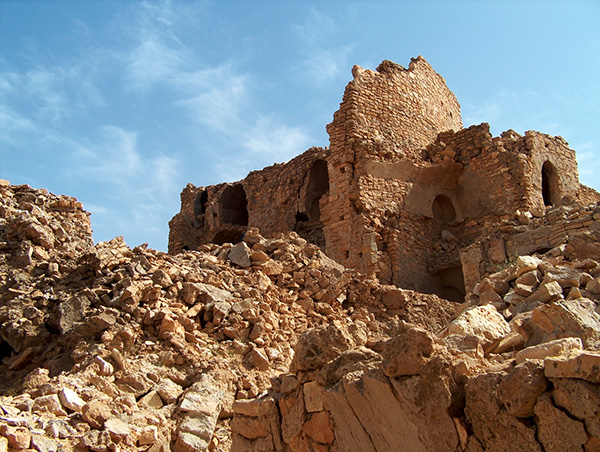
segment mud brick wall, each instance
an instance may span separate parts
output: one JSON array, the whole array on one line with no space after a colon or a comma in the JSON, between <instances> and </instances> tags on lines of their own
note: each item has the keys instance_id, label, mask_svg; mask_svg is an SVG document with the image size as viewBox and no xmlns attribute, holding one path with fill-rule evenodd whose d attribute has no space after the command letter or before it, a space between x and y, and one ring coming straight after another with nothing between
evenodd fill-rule
<instances>
[{"instance_id":1,"label":"mud brick wall","mask_svg":"<svg viewBox=\"0 0 600 452\"><path fill-rule=\"evenodd\" d=\"M322 148L312 148L299 156L284 164L277 164L258 171L251 172L246 178L238 182L207 187L196 187L189 183L181 194L181 211L170 221L169 252L176 253L185 247L192 250L205 243L238 242L249 227L258 227L265 236L297 229L298 215L312 226L320 224L319 209L314 205L326 202L327 194L321 192L328 189L328 180L326 166L329 150ZM313 204L313 212L308 212L307 202ZM316 167L322 171L310 171Z\"/></svg>"},{"instance_id":2,"label":"mud brick wall","mask_svg":"<svg viewBox=\"0 0 600 452\"><path fill-rule=\"evenodd\" d=\"M175 253L184 248L194 249L205 243L238 242L249 227L257 227L265 237L291 231L316 244L331 257L348 268L354 268L385 283L423 292L447 295L456 289L460 293L480 277L480 261L505 260L510 243L501 238L511 234L515 219L529 212L530 218L540 218L555 207L572 205L575 200L587 204L600 200L600 194L579 184L575 153L562 138L531 131L522 136L511 130L493 138L486 122L463 130L458 101L443 80L422 57L412 60L408 69L386 60L374 72L355 66L338 111L327 128L330 138L330 149L312 148L288 163L276 165L251 173L242 181L208 187L187 186L182 193L182 210L171 221L169 252ZM547 225L541 224L528 240L540 249L554 244L556 240L548 242ZM491 248L475 253L470 246L489 237L494 240ZM470 262L479 259L476 265L466 265L460 255L470 249Z\"/></svg>"},{"instance_id":3,"label":"mud brick wall","mask_svg":"<svg viewBox=\"0 0 600 452\"><path fill-rule=\"evenodd\" d=\"M325 213L327 220L324 228L330 255L347 266L360 268L369 267L373 257L365 254L363 250L357 253L352 250L354 243L362 243L362 236L356 235L355 226L357 213L352 201L360 197L357 180L367 172L365 166L368 160L395 161L406 159L419 162L424 147L433 142L439 132L462 128L459 105L454 95L447 87L444 80L422 57L412 60L408 70L386 60L374 72L355 66L353 70L354 79L347 85L340 108L334 115L334 120L326 127L330 137L331 156L329 165L331 188L329 200Z\"/></svg>"}]
</instances>

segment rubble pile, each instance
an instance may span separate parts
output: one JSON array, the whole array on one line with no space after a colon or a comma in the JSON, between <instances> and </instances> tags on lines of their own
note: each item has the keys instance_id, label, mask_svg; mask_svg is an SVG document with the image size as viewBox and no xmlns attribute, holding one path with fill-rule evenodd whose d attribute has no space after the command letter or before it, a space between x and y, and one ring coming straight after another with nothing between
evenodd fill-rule
<instances>
[{"instance_id":1,"label":"rubble pile","mask_svg":"<svg viewBox=\"0 0 600 452\"><path fill-rule=\"evenodd\" d=\"M354 270L347 270L293 232L268 239L250 228L238 244L205 245L172 256L143 246L130 249L120 237L93 245L88 215L74 199L2 182L0 212L0 365L0 451L317 451L384 450L475 451L528 450L549 451L600 450L600 265L593 230L539 255L521 255L478 282L462 304L380 283Z\"/></svg>"},{"instance_id":2,"label":"rubble pile","mask_svg":"<svg viewBox=\"0 0 600 452\"><path fill-rule=\"evenodd\" d=\"M0 350L2 375L0 405L0 448L43 450L230 450L230 427L234 401L256 397L271 387L271 379L288 370L299 335L321 325L361 326L366 344L376 345L394 336L402 319L420 322L438 331L450 320L456 306L431 294L427 296L379 284L330 260L321 250L293 233L268 240L252 229L239 244L209 245L173 256L140 246L130 250L121 237L93 246L88 216L72 198L56 197L44 191L3 183L0 228ZM56 209L62 199L71 210ZM69 229L71 235L63 240L60 231Z\"/></svg>"},{"instance_id":3,"label":"rubble pile","mask_svg":"<svg viewBox=\"0 0 600 452\"><path fill-rule=\"evenodd\" d=\"M234 450L361 451L423 450L436 451L505 451L509 450L550 451L600 450L600 264L591 258L567 260L558 248L542 256L521 256L504 269L483 279L443 330L436 332L408 322L400 324L395 336L376 344L369 344L360 324L321 326L308 331L300 337L289 372L279 376L268 393L253 400L238 400L233 405L234 417L232 424Z\"/></svg>"}]
</instances>

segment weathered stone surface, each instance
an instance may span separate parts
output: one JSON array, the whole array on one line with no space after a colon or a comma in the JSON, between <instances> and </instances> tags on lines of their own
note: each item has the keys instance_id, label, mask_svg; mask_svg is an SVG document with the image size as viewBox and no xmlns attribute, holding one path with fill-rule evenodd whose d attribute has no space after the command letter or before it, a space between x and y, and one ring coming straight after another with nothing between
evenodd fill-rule
<instances>
[{"instance_id":1,"label":"weathered stone surface","mask_svg":"<svg viewBox=\"0 0 600 452\"><path fill-rule=\"evenodd\" d=\"M518 277L525 273L533 271L537 269L542 262L542 261L539 257L524 255L526 256L519 256L517 259L516 264L518 268Z\"/></svg>"},{"instance_id":2,"label":"weathered stone surface","mask_svg":"<svg viewBox=\"0 0 600 452\"><path fill-rule=\"evenodd\" d=\"M106 420L104 426L106 430L110 435L113 440L119 442L124 440L132 434L131 430L127 421L121 418L113 416Z\"/></svg>"},{"instance_id":3,"label":"weathered stone surface","mask_svg":"<svg viewBox=\"0 0 600 452\"><path fill-rule=\"evenodd\" d=\"M260 438L267 438L269 431L263 420L254 417L250 417L242 415L237 415L232 421L231 427L234 432L248 439L252 440Z\"/></svg>"},{"instance_id":4,"label":"weathered stone surface","mask_svg":"<svg viewBox=\"0 0 600 452\"><path fill-rule=\"evenodd\" d=\"M84 405L82 409L82 416L83 420L87 422L92 427L96 429L103 429L105 421L110 418L112 414L110 408L103 401L97 400L91 400Z\"/></svg>"},{"instance_id":5,"label":"weathered stone surface","mask_svg":"<svg viewBox=\"0 0 600 452\"><path fill-rule=\"evenodd\" d=\"M250 255L250 250L247 244L242 241L233 246L229 252L228 256L232 263L236 264L243 268L251 267L252 261Z\"/></svg>"},{"instance_id":6,"label":"weathered stone surface","mask_svg":"<svg viewBox=\"0 0 600 452\"><path fill-rule=\"evenodd\" d=\"M49 412L55 415L60 416L66 416L66 412L62 408L58 395L54 394L50 394L45 396L37 397L34 401L32 408L33 411Z\"/></svg>"},{"instance_id":7,"label":"weathered stone surface","mask_svg":"<svg viewBox=\"0 0 600 452\"><path fill-rule=\"evenodd\" d=\"M544 360L544 367L545 375L550 378L579 378L594 383L600 383L600 353L596 352L575 350L566 355L557 357L549 357Z\"/></svg>"},{"instance_id":8,"label":"weathered stone surface","mask_svg":"<svg viewBox=\"0 0 600 452\"><path fill-rule=\"evenodd\" d=\"M600 343L600 315L595 310L596 305L592 301L583 299L563 300L542 305L533 310L529 328L534 332L529 342L535 344L542 342L546 342L560 338L573 337L580 337L585 348L596 348Z\"/></svg>"},{"instance_id":9,"label":"weathered stone surface","mask_svg":"<svg viewBox=\"0 0 600 452\"><path fill-rule=\"evenodd\" d=\"M177 401L177 400L183 391L182 387L171 380L167 378L160 381L156 387L156 389L164 404L171 404Z\"/></svg>"},{"instance_id":10,"label":"weathered stone surface","mask_svg":"<svg viewBox=\"0 0 600 452\"><path fill-rule=\"evenodd\" d=\"M588 437L583 423L573 419L553 405L549 395L541 396L535 407L536 421L538 432L538 437L543 446L545 451L552 452L565 452L578 450L582 450L582 446L587 442Z\"/></svg>"},{"instance_id":11,"label":"weathered stone surface","mask_svg":"<svg viewBox=\"0 0 600 452\"><path fill-rule=\"evenodd\" d=\"M546 391L550 383L544 375L544 369L542 364L529 361L516 366L505 376L501 380L497 388L498 400L505 406L507 411L514 416L521 418L527 418L534 415L534 407L538 397Z\"/></svg>"},{"instance_id":12,"label":"weathered stone surface","mask_svg":"<svg viewBox=\"0 0 600 452\"><path fill-rule=\"evenodd\" d=\"M600 411L600 386L592 384L579 379L564 379L553 379L554 389L552 392L552 399L557 407L564 409L573 417L581 420L590 419L594 419Z\"/></svg>"},{"instance_id":13,"label":"weathered stone surface","mask_svg":"<svg viewBox=\"0 0 600 452\"><path fill-rule=\"evenodd\" d=\"M330 418L328 413L323 410L312 415L309 420L304 423L301 430L315 441L324 444L329 444L333 443L335 436L333 430L334 426Z\"/></svg>"},{"instance_id":14,"label":"weathered stone surface","mask_svg":"<svg viewBox=\"0 0 600 452\"><path fill-rule=\"evenodd\" d=\"M318 384L322 386L331 386L338 382L344 375L351 373L359 373L379 367L382 358L379 354L365 347L360 347L345 351L324 366L319 373L317 380Z\"/></svg>"},{"instance_id":15,"label":"weathered stone surface","mask_svg":"<svg viewBox=\"0 0 600 452\"><path fill-rule=\"evenodd\" d=\"M295 350L295 354L290 369L292 371L316 369L321 367L344 351L365 344L367 339L366 330L365 325L356 324L346 327L337 322L335 322L327 326L315 328L304 333L299 339Z\"/></svg>"},{"instance_id":16,"label":"weathered stone surface","mask_svg":"<svg viewBox=\"0 0 600 452\"><path fill-rule=\"evenodd\" d=\"M254 347L250 351L248 359L251 364L258 369L263 370L267 370L270 366L268 355L266 354L264 350Z\"/></svg>"},{"instance_id":17,"label":"weathered stone surface","mask_svg":"<svg viewBox=\"0 0 600 452\"><path fill-rule=\"evenodd\" d=\"M307 413L322 411L324 407L324 394L322 389L320 385L315 382L308 382L303 385L304 402Z\"/></svg>"},{"instance_id":18,"label":"weathered stone surface","mask_svg":"<svg viewBox=\"0 0 600 452\"><path fill-rule=\"evenodd\" d=\"M523 300L524 303L535 302L545 303L551 300L555 300L562 297L562 289L559 283L555 281L548 282L541 283L536 291Z\"/></svg>"},{"instance_id":19,"label":"weathered stone surface","mask_svg":"<svg viewBox=\"0 0 600 452\"><path fill-rule=\"evenodd\" d=\"M472 425L475 436L486 451L512 451L517 443L520 449L524 450L541 452L543 450L537 442L535 429L527 426L505 410L497 396L495 390L505 374L501 373L488 373L470 378L465 388L466 401L465 412Z\"/></svg>"},{"instance_id":20,"label":"weathered stone surface","mask_svg":"<svg viewBox=\"0 0 600 452\"><path fill-rule=\"evenodd\" d=\"M75 324L83 319L90 302L87 297L77 296L60 303L58 308L59 312L58 326L62 334L64 334L70 330Z\"/></svg>"},{"instance_id":21,"label":"weathered stone surface","mask_svg":"<svg viewBox=\"0 0 600 452\"><path fill-rule=\"evenodd\" d=\"M583 344L580 338L576 337L566 337L568 338L554 340L537 345L528 347L518 352L515 357L516 363L520 364L528 360L534 360L532 359L542 360L548 357L562 355L567 353L572 350L579 350L583 349Z\"/></svg>"},{"instance_id":22,"label":"weathered stone surface","mask_svg":"<svg viewBox=\"0 0 600 452\"><path fill-rule=\"evenodd\" d=\"M457 334L462 335L473 335L480 338L485 347L497 342L510 333L511 330L509 325L501 314L491 305L485 305L483 306L478 306L468 309L462 313L453 321L450 324L445 331L445 335Z\"/></svg>"},{"instance_id":23,"label":"weathered stone surface","mask_svg":"<svg viewBox=\"0 0 600 452\"><path fill-rule=\"evenodd\" d=\"M392 378L409 375L416 375L421 367L431 358L434 350L434 343L433 336L425 330L420 328L412 328L407 331L390 340L385 345L383 351L383 368L384 372L387 376Z\"/></svg>"},{"instance_id":24,"label":"weathered stone surface","mask_svg":"<svg viewBox=\"0 0 600 452\"><path fill-rule=\"evenodd\" d=\"M459 440L453 422L444 409L437 412L448 422L425 425L426 423L414 417L413 412L421 410L425 399L439 407L444 405L447 400L425 396L427 384L421 386L422 392L414 393L415 387L409 387L401 392L409 399L396 397L388 379L383 373L369 373L354 381L344 378L338 386L325 393L325 403L329 409L335 425L335 435L338 446L343 450L362 450L366 451L393 450L442 450L454 451ZM379 415L383 412L387 413L385 417Z\"/></svg>"}]
</instances>

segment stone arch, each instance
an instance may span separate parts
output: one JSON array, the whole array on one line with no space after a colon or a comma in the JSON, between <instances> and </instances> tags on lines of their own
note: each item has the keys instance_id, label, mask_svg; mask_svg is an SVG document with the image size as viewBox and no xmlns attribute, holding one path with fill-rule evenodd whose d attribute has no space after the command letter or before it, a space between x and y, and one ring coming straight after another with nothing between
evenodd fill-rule
<instances>
[{"instance_id":1,"label":"stone arch","mask_svg":"<svg viewBox=\"0 0 600 452\"><path fill-rule=\"evenodd\" d=\"M193 207L194 209L194 216L197 217L206 213L206 205L208 201L208 194L206 190L204 190L199 193L196 196Z\"/></svg>"},{"instance_id":2,"label":"stone arch","mask_svg":"<svg viewBox=\"0 0 600 452\"><path fill-rule=\"evenodd\" d=\"M225 224L240 225L244 226L248 225L248 214L246 193L241 183L234 186L229 186L224 189L219 198L219 202L220 206L219 211L219 216L220 224Z\"/></svg>"},{"instance_id":3,"label":"stone arch","mask_svg":"<svg viewBox=\"0 0 600 452\"><path fill-rule=\"evenodd\" d=\"M309 221L320 221L320 209L319 202L322 196L329 191L329 178L328 174L327 163L325 160L320 159L315 161L309 171L308 183L307 184L305 202L305 212L309 219Z\"/></svg>"},{"instance_id":4,"label":"stone arch","mask_svg":"<svg viewBox=\"0 0 600 452\"><path fill-rule=\"evenodd\" d=\"M320 201L323 196L329 192L329 177L326 160L318 159L313 163L305 177L305 181L299 192L299 207L301 210L296 211L294 229L301 237L325 250L326 248L325 238L323 230L323 223L321 222Z\"/></svg>"},{"instance_id":5,"label":"stone arch","mask_svg":"<svg viewBox=\"0 0 600 452\"><path fill-rule=\"evenodd\" d=\"M548 160L544 162L542 169L542 194L544 205L549 206L556 205L560 199L558 176L558 172L555 166Z\"/></svg>"},{"instance_id":6,"label":"stone arch","mask_svg":"<svg viewBox=\"0 0 600 452\"><path fill-rule=\"evenodd\" d=\"M451 200L448 196L443 194L437 195L432 204L432 213L434 218L439 222L444 224L448 224L453 223L456 219L456 211L454 206Z\"/></svg>"}]
</instances>

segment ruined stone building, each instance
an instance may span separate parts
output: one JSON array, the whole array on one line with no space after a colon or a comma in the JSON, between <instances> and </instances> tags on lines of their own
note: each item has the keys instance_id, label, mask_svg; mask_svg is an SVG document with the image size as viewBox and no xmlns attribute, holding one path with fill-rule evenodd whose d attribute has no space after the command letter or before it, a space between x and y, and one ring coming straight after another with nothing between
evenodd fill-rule
<instances>
[{"instance_id":1,"label":"ruined stone building","mask_svg":"<svg viewBox=\"0 0 600 452\"><path fill-rule=\"evenodd\" d=\"M175 253L207 243L238 242L248 228L257 227L265 237L292 230L317 245L336 261L377 278L382 282L458 300L492 267L523 253L542 252L558 244L557 226L549 226L545 220L549 206L565 206L577 201L588 202L598 200L598 193L579 184L575 153L562 138L531 131L522 136L511 130L492 138L487 123L463 129L459 103L442 78L422 57L417 57L406 69L389 61L383 61L375 72L354 66L353 79L347 86L339 109L327 128L330 138L330 148L312 148L288 162L252 172L240 182L198 188L190 183L181 193L181 210L170 222L169 253ZM523 237L518 223L537 221L541 226Z\"/></svg>"}]
</instances>

